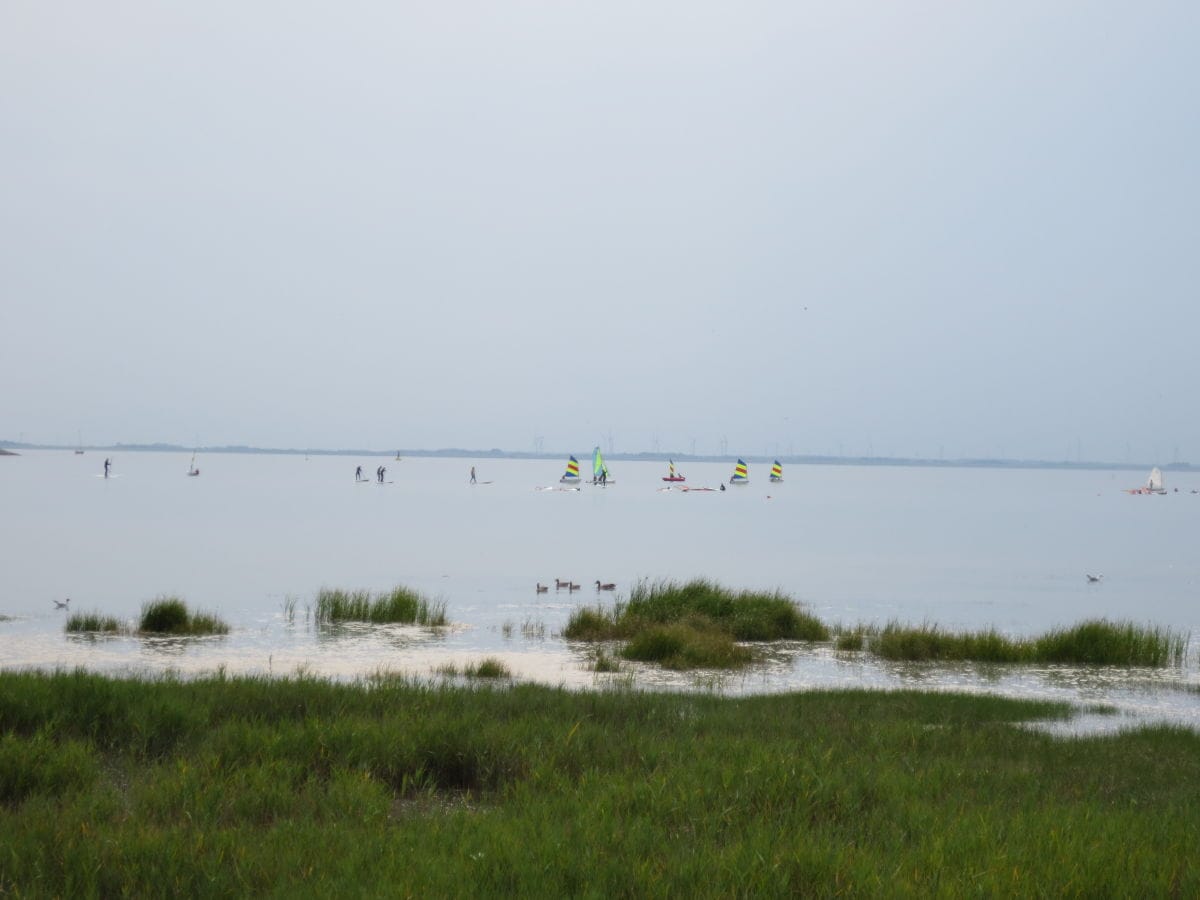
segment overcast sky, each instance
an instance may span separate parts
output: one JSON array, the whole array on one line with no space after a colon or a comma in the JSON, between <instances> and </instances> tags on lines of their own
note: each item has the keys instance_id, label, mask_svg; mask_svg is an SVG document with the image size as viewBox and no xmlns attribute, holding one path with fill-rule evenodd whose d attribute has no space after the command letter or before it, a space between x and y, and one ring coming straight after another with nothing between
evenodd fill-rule
<instances>
[{"instance_id":1,"label":"overcast sky","mask_svg":"<svg viewBox=\"0 0 1200 900\"><path fill-rule=\"evenodd\" d=\"M1200 310L1200 3L1188 2L613 2L72 2L4 0L0 23L0 439L42 442L162 442L325 448L457 447L586 452L596 443L620 451L858 454L1200 462Z\"/></svg>"}]
</instances>

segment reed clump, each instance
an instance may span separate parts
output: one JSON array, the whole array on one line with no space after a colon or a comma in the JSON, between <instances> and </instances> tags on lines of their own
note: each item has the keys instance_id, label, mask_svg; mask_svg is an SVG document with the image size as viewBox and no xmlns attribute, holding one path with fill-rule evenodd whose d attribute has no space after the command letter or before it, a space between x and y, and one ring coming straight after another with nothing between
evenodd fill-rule
<instances>
[{"instance_id":1,"label":"reed clump","mask_svg":"<svg viewBox=\"0 0 1200 900\"><path fill-rule=\"evenodd\" d=\"M341 589L322 588L318 593L315 606L315 621L319 624L333 624L348 622L415 624L434 627L446 625L446 604L442 601L431 601L416 591L399 586L388 592L373 594L366 590L349 591Z\"/></svg>"},{"instance_id":2,"label":"reed clump","mask_svg":"<svg viewBox=\"0 0 1200 900\"><path fill-rule=\"evenodd\" d=\"M590 641L626 641L620 655L628 659L656 662L670 668L680 669L701 667L732 668L751 662L754 653L737 642L762 642L787 639L817 641L829 640L830 630L815 617L801 610L795 602L778 592L733 591L707 579L696 579L682 584L670 581L638 581L627 600L617 602L609 609L600 606L577 608L571 615L563 633L568 639Z\"/></svg>"},{"instance_id":3,"label":"reed clump","mask_svg":"<svg viewBox=\"0 0 1200 900\"><path fill-rule=\"evenodd\" d=\"M1189 636L1163 627L1141 625L1128 621L1090 620L1069 628L1057 629L1034 640L1033 657L1040 662L1159 667L1183 664Z\"/></svg>"},{"instance_id":4,"label":"reed clump","mask_svg":"<svg viewBox=\"0 0 1200 900\"><path fill-rule=\"evenodd\" d=\"M80 612L70 614L65 625L65 632L73 633L121 634L128 630L126 624L115 617L102 614L98 612Z\"/></svg>"},{"instance_id":5,"label":"reed clump","mask_svg":"<svg viewBox=\"0 0 1200 900\"><path fill-rule=\"evenodd\" d=\"M139 619L138 631L143 634L182 636L222 635L229 633L229 626L213 614L204 612L193 613L182 599L174 596L161 596L144 604Z\"/></svg>"},{"instance_id":6,"label":"reed clump","mask_svg":"<svg viewBox=\"0 0 1200 900\"><path fill-rule=\"evenodd\" d=\"M492 679L511 678L512 674L510 669L501 661L493 657L487 657L476 663L470 663L464 666L463 673L467 678Z\"/></svg>"},{"instance_id":7,"label":"reed clump","mask_svg":"<svg viewBox=\"0 0 1200 900\"><path fill-rule=\"evenodd\" d=\"M729 632L702 618L681 622L649 625L635 633L620 652L625 659L657 663L668 669L681 670L700 668L735 668L749 663L754 657L750 649L737 643Z\"/></svg>"},{"instance_id":8,"label":"reed clump","mask_svg":"<svg viewBox=\"0 0 1200 900\"><path fill-rule=\"evenodd\" d=\"M1011 638L993 629L959 633L947 632L935 625L905 626L893 622L869 636L867 649L885 659L911 661L964 661L994 663L1055 663L1159 667L1182 664L1189 636L1161 627L1140 625L1129 621L1112 622L1102 619L1086 621L1068 628L1057 629L1045 635L1028 638Z\"/></svg>"},{"instance_id":9,"label":"reed clump","mask_svg":"<svg viewBox=\"0 0 1200 900\"><path fill-rule=\"evenodd\" d=\"M830 630L816 617L802 611L794 601L779 592L733 591L707 579L694 579L682 584L671 581L639 581L632 589L622 611L622 618L635 622L639 620L661 624L681 621L690 617L703 617L727 630L736 641L800 640L815 641L829 640Z\"/></svg>"}]
</instances>

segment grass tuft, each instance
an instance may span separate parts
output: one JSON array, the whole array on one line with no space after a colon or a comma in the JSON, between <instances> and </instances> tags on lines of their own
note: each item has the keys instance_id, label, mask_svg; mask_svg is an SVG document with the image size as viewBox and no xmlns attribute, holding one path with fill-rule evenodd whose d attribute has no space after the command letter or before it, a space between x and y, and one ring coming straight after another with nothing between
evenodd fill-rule
<instances>
[{"instance_id":1,"label":"grass tuft","mask_svg":"<svg viewBox=\"0 0 1200 900\"><path fill-rule=\"evenodd\" d=\"M493 657L488 657L476 663L464 666L463 674L470 678L486 678L490 679L511 678L511 672L505 664Z\"/></svg>"},{"instance_id":2,"label":"grass tuft","mask_svg":"<svg viewBox=\"0 0 1200 900\"><path fill-rule=\"evenodd\" d=\"M64 630L69 633L93 633L118 634L126 631L126 626L122 621L112 616L107 616L97 612L81 612L69 614Z\"/></svg>"},{"instance_id":3,"label":"grass tuft","mask_svg":"<svg viewBox=\"0 0 1200 900\"><path fill-rule=\"evenodd\" d=\"M696 579L683 584L667 581L642 581L634 586L627 601L616 603L610 610L599 606L578 608L571 614L563 634L569 639L591 641L623 640L629 642L620 654L626 658L656 662L675 669L702 667L729 668L747 664L754 655L746 648L738 647L736 642L763 642L783 639L820 641L829 640L830 631L820 620L801 610L795 602L778 592L732 591L706 579Z\"/></svg>"},{"instance_id":4,"label":"grass tuft","mask_svg":"<svg viewBox=\"0 0 1200 900\"><path fill-rule=\"evenodd\" d=\"M333 624L350 621L365 622L375 624L396 623L429 626L441 626L446 624L446 604L440 601L431 602L418 592L399 586L389 592L373 595L367 590L348 591L340 589L322 588L317 594L315 619L318 624Z\"/></svg>"},{"instance_id":5,"label":"grass tuft","mask_svg":"<svg viewBox=\"0 0 1200 900\"><path fill-rule=\"evenodd\" d=\"M1069 628L1058 629L1042 636L1022 639L1004 636L993 628L975 632L951 633L929 624L913 627L891 623L871 637L870 650L884 659L913 661L965 661L999 663L1060 663L1160 667L1182 664L1189 636L1166 628L1139 625L1126 621L1091 620Z\"/></svg>"},{"instance_id":6,"label":"grass tuft","mask_svg":"<svg viewBox=\"0 0 1200 900\"><path fill-rule=\"evenodd\" d=\"M161 596L144 604L139 621L139 632L145 634L181 635L192 636L223 634L229 633L229 626L211 613L192 613L182 599L172 596Z\"/></svg>"},{"instance_id":7,"label":"grass tuft","mask_svg":"<svg viewBox=\"0 0 1200 900\"><path fill-rule=\"evenodd\" d=\"M669 669L681 670L697 668L734 668L752 661L751 649L738 645L727 631L703 619L694 619L686 622L649 626L635 634L620 652L625 659L657 663Z\"/></svg>"}]
</instances>

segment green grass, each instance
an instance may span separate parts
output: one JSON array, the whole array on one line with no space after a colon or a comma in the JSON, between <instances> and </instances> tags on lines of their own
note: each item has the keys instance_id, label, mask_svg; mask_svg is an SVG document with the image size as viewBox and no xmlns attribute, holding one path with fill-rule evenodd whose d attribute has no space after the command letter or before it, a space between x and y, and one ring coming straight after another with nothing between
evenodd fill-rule
<instances>
[{"instance_id":1,"label":"green grass","mask_svg":"<svg viewBox=\"0 0 1200 900\"><path fill-rule=\"evenodd\" d=\"M138 629L139 633L150 635L194 636L227 634L229 630L229 626L211 613L192 613L182 599L172 596L161 596L144 604L140 615Z\"/></svg>"},{"instance_id":2,"label":"green grass","mask_svg":"<svg viewBox=\"0 0 1200 900\"><path fill-rule=\"evenodd\" d=\"M467 664L462 672L468 678L492 679L511 678L511 672L504 663L492 657L488 657L476 663Z\"/></svg>"},{"instance_id":3,"label":"green grass","mask_svg":"<svg viewBox=\"0 0 1200 900\"><path fill-rule=\"evenodd\" d=\"M624 658L658 663L671 669L732 668L747 665L754 657L753 652L737 643L791 639L821 641L830 639L829 629L816 618L802 611L795 602L779 593L735 592L702 578L682 584L669 581L641 581L634 586L627 601L619 601L611 607L581 607L572 612L563 633L567 639L589 641L626 640L621 652Z\"/></svg>"},{"instance_id":4,"label":"green grass","mask_svg":"<svg viewBox=\"0 0 1200 900\"><path fill-rule=\"evenodd\" d=\"M683 670L698 668L735 668L748 664L753 657L750 649L735 642L729 633L705 620L700 620L648 626L635 633L620 652L625 659L657 663L668 669Z\"/></svg>"},{"instance_id":5,"label":"green grass","mask_svg":"<svg viewBox=\"0 0 1200 900\"><path fill-rule=\"evenodd\" d=\"M794 601L778 592L733 591L707 579L694 579L683 584L670 581L641 581L635 585L621 611L621 618L628 622L642 621L663 624L678 622L691 617L704 617L728 631L736 641L769 641L785 639L815 641L824 641L830 638L829 629L815 617L802 611Z\"/></svg>"},{"instance_id":6,"label":"green grass","mask_svg":"<svg viewBox=\"0 0 1200 900\"><path fill-rule=\"evenodd\" d=\"M1164 726L1064 741L1011 723L1064 716L1063 705L986 696L842 691L743 697L628 691L579 692L529 685L438 685L382 676L351 685L308 679L111 680L83 673L0 673L0 894L19 896L629 896L1195 896L1200 894L1200 736Z\"/></svg>"},{"instance_id":7,"label":"green grass","mask_svg":"<svg viewBox=\"0 0 1200 900\"><path fill-rule=\"evenodd\" d=\"M315 621L320 624L332 624L348 622L419 624L425 626L441 626L446 624L446 604L440 601L430 601L417 592L399 586L386 593L372 594L365 590L351 591L323 588L318 592L315 608Z\"/></svg>"},{"instance_id":8,"label":"green grass","mask_svg":"<svg viewBox=\"0 0 1200 900\"><path fill-rule=\"evenodd\" d=\"M865 643L863 631L861 629L852 631L846 631L838 634L835 639L835 648L840 651L860 651L864 649Z\"/></svg>"},{"instance_id":9,"label":"green grass","mask_svg":"<svg viewBox=\"0 0 1200 900\"><path fill-rule=\"evenodd\" d=\"M1057 629L1045 635L1031 638L1010 638L993 629L975 632L951 633L929 624L913 627L892 623L868 636L868 649L880 657L893 660L969 661L999 663L1060 663L1159 667L1182 664L1189 636L1164 628L1103 620L1091 620L1069 628Z\"/></svg>"},{"instance_id":10,"label":"green grass","mask_svg":"<svg viewBox=\"0 0 1200 900\"><path fill-rule=\"evenodd\" d=\"M1034 658L1040 662L1048 662L1163 667L1183 664L1189 636L1167 628L1138 625L1129 621L1110 622L1106 620L1091 620L1069 628L1059 629L1034 640Z\"/></svg>"},{"instance_id":11,"label":"green grass","mask_svg":"<svg viewBox=\"0 0 1200 900\"><path fill-rule=\"evenodd\" d=\"M69 614L64 630L69 633L91 633L118 634L126 632L128 629L125 623L115 617L106 615L96 612L81 612Z\"/></svg>"}]
</instances>

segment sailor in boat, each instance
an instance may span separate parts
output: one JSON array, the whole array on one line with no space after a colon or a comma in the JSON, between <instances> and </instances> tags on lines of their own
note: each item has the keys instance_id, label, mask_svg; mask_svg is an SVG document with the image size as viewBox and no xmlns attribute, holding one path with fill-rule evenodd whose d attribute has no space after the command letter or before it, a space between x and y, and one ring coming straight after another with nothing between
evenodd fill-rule
<instances>
[{"instance_id":1,"label":"sailor in boat","mask_svg":"<svg viewBox=\"0 0 1200 900\"><path fill-rule=\"evenodd\" d=\"M104 462L104 477L107 478L109 477L109 471L111 466L111 462L110 458L106 458Z\"/></svg>"},{"instance_id":2,"label":"sailor in boat","mask_svg":"<svg viewBox=\"0 0 1200 900\"><path fill-rule=\"evenodd\" d=\"M360 481L364 479L362 479L362 467L360 464L356 469L355 475L356 481Z\"/></svg>"},{"instance_id":3,"label":"sailor in boat","mask_svg":"<svg viewBox=\"0 0 1200 900\"><path fill-rule=\"evenodd\" d=\"M475 467L473 465L470 469L470 484L477 484Z\"/></svg>"}]
</instances>

